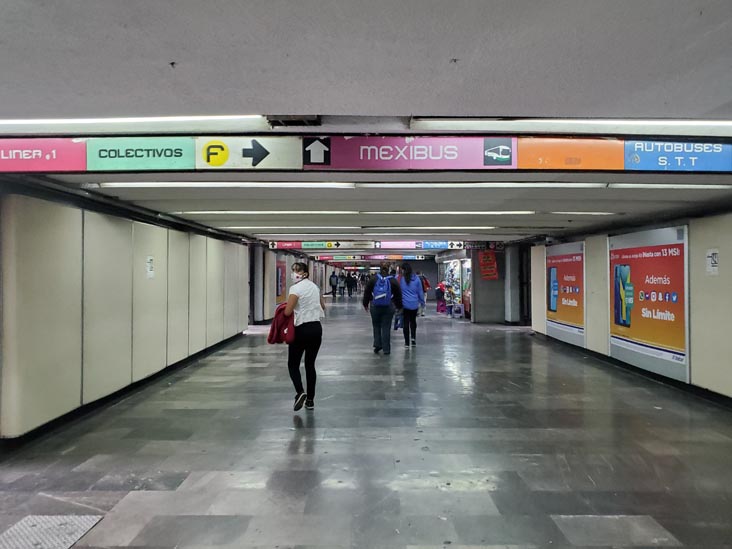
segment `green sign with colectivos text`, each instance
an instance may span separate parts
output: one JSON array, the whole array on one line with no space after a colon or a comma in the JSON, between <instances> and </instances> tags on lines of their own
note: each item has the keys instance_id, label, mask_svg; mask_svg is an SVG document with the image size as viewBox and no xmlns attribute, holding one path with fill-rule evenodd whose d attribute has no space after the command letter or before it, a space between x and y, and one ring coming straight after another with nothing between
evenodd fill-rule
<instances>
[{"instance_id":1,"label":"green sign with colectivos text","mask_svg":"<svg viewBox=\"0 0 732 549\"><path fill-rule=\"evenodd\" d=\"M174 170L195 170L195 139L191 137L144 137L142 138L92 138L87 140L87 171L141 171Z\"/></svg>"}]
</instances>

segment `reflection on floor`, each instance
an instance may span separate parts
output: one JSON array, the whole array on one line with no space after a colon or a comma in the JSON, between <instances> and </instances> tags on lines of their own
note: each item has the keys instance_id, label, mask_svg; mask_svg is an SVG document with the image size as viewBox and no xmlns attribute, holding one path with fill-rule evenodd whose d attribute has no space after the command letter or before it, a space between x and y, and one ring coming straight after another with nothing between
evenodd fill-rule
<instances>
[{"instance_id":1,"label":"reflection on floor","mask_svg":"<svg viewBox=\"0 0 732 549\"><path fill-rule=\"evenodd\" d=\"M63 427L0 462L0 532L29 515L105 515L79 543L78 547L373 547L377 548L458 547L656 547L661 546L732 547L732 412L683 392L589 358L569 347L533 337L525 330L490 329L430 313L420 323L417 348L404 349L398 333L390 358L372 354L370 320L354 300L342 299L330 309L320 358L316 411L292 413L293 392L285 366L286 347L267 345L261 329L189 367L160 379L118 403Z\"/></svg>"}]
</instances>

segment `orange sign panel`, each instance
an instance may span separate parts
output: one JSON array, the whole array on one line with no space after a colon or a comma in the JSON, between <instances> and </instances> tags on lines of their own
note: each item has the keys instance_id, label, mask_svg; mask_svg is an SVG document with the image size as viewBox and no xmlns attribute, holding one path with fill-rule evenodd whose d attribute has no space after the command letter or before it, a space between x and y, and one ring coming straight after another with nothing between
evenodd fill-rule
<instances>
[{"instance_id":1,"label":"orange sign panel","mask_svg":"<svg viewBox=\"0 0 732 549\"><path fill-rule=\"evenodd\" d=\"M559 138L518 138L518 169L547 170L624 170L624 144L623 140L606 139Z\"/></svg>"}]
</instances>

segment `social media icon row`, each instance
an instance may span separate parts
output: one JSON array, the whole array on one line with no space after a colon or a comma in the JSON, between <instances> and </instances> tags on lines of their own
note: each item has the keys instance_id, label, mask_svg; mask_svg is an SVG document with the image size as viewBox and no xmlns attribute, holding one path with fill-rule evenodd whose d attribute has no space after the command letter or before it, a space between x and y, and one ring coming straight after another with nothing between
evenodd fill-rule
<instances>
[{"instance_id":1,"label":"social media icon row","mask_svg":"<svg viewBox=\"0 0 732 549\"><path fill-rule=\"evenodd\" d=\"M674 303L678 303L679 296L677 292L659 292L653 291L649 292L645 291L640 291L639 296L639 301L663 302Z\"/></svg>"}]
</instances>

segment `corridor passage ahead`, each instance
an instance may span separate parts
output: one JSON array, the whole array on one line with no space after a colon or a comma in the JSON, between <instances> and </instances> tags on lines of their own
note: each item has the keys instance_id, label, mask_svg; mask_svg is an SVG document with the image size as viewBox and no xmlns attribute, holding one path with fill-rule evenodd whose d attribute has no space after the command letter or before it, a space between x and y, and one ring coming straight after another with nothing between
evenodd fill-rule
<instances>
[{"instance_id":1,"label":"corridor passage ahead","mask_svg":"<svg viewBox=\"0 0 732 549\"><path fill-rule=\"evenodd\" d=\"M377 548L508 547L732 547L732 410L599 361L569 347L533 336L525 329L474 325L430 312L420 320L417 348L403 349L401 335L396 333L391 357L372 354L370 321L356 297L341 299L328 310L314 411L292 412L293 391L286 367L286 347L268 345L262 328L104 408L64 426L18 450L6 454L0 463L0 531L5 531L27 515L104 515L77 547L371 547Z\"/></svg>"}]
</instances>

